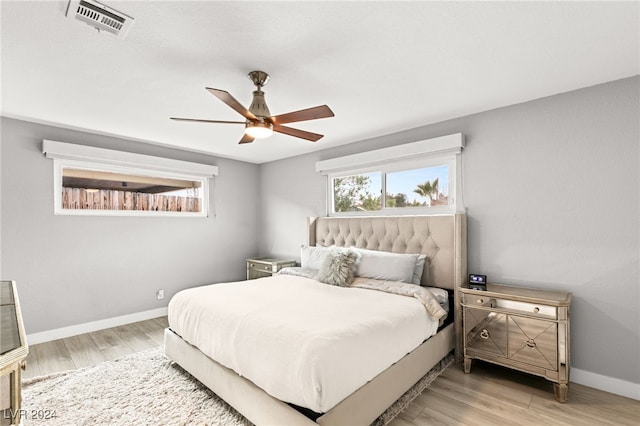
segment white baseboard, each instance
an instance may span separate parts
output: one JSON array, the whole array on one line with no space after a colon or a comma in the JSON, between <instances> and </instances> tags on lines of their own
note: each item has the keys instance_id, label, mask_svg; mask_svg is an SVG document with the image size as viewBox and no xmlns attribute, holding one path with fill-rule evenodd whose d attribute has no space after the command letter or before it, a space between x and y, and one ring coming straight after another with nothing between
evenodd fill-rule
<instances>
[{"instance_id":1,"label":"white baseboard","mask_svg":"<svg viewBox=\"0 0 640 426\"><path fill-rule=\"evenodd\" d=\"M163 307L156 309L130 314L75 325L46 331L29 334L27 336L27 341L29 345L33 345L86 333L114 327L155 318L168 315L168 307Z\"/></svg>"},{"instance_id":2,"label":"white baseboard","mask_svg":"<svg viewBox=\"0 0 640 426\"><path fill-rule=\"evenodd\" d=\"M575 368L571 368L570 373L570 382L576 383L619 395L637 400L640 400L640 384L606 376Z\"/></svg>"}]
</instances>

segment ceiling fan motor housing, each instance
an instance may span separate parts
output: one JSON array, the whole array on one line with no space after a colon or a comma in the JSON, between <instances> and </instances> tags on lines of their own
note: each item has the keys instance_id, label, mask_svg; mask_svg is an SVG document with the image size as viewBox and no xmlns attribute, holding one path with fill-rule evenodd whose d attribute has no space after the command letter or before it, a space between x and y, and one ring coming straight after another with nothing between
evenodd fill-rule
<instances>
[{"instance_id":1,"label":"ceiling fan motor housing","mask_svg":"<svg viewBox=\"0 0 640 426\"><path fill-rule=\"evenodd\" d=\"M253 99L249 109L250 112L260 119L271 117L271 114L264 98L264 92L259 89L253 92Z\"/></svg>"}]
</instances>

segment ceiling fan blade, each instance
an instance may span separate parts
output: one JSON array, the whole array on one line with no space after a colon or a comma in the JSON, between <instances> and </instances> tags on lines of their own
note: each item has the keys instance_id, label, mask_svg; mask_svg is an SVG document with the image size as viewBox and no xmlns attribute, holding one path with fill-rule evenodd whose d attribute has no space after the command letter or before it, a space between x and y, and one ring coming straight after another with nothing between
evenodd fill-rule
<instances>
[{"instance_id":1,"label":"ceiling fan blade","mask_svg":"<svg viewBox=\"0 0 640 426\"><path fill-rule=\"evenodd\" d=\"M257 117L241 104L231 95L227 92L223 90L211 88L208 87L205 89L229 106L244 117L248 119L253 121L257 120Z\"/></svg>"},{"instance_id":2,"label":"ceiling fan blade","mask_svg":"<svg viewBox=\"0 0 640 426\"><path fill-rule=\"evenodd\" d=\"M234 124L245 124L245 122L241 121L226 121L216 120L200 119L186 118L170 117L171 120L182 121L200 122L207 123L213 123Z\"/></svg>"},{"instance_id":3,"label":"ceiling fan blade","mask_svg":"<svg viewBox=\"0 0 640 426\"><path fill-rule=\"evenodd\" d=\"M315 142L322 138L323 135L288 127L277 124L273 124L273 131L304 139Z\"/></svg>"},{"instance_id":4,"label":"ceiling fan blade","mask_svg":"<svg viewBox=\"0 0 640 426\"><path fill-rule=\"evenodd\" d=\"M271 117L271 119L274 124L278 123L279 124L303 121L332 117L334 116L333 111L326 105L319 106L310 108L293 112L286 113Z\"/></svg>"},{"instance_id":5,"label":"ceiling fan blade","mask_svg":"<svg viewBox=\"0 0 640 426\"><path fill-rule=\"evenodd\" d=\"M251 143L252 142L256 139L250 136L245 133L239 142L239 144Z\"/></svg>"}]
</instances>

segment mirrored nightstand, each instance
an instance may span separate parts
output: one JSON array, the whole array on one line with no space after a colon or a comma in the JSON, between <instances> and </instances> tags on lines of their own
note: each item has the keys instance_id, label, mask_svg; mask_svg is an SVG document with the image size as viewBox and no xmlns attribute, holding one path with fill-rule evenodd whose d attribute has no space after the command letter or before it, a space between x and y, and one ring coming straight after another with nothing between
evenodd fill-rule
<instances>
[{"instance_id":1,"label":"mirrored nightstand","mask_svg":"<svg viewBox=\"0 0 640 426\"><path fill-rule=\"evenodd\" d=\"M247 274L247 280L271 276L280 270L285 267L292 267L296 266L296 260L290 259L262 258L252 258L246 260Z\"/></svg>"},{"instance_id":2,"label":"mirrored nightstand","mask_svg":"<svg viewBox=\"0 0 640 426\"><path fill-rule=\"evenodd\" d=\"M489 283L485 292L461 287L463 315L464 368L466 373L470 372L472 360L479 359L540 376L554 383L555 398L560 402L566 402L568 391L570 360L569 327L570 323L569 312L572 294L567 292L520 287Z\"/></svg>"}]
</instances>

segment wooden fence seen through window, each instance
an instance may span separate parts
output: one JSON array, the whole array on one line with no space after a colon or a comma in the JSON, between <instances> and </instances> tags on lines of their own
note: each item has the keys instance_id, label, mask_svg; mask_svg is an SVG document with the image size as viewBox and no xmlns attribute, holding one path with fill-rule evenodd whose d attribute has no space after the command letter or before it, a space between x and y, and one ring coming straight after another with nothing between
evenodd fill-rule
<instances>
[{"instance_id":1,"label":"wooden fence seen through window","mask_svg":"<svg viewBox=\"0 0 640 426\"><path fill-rule=\"evenodd\" d=\"M62 187L62 208L73 210L107 210L140 211L185 212L201 212L201 200L197 197L144 193L127 191L111 190L88 190L80 188L72 188Z\"/></svg>"}]
</instances>

